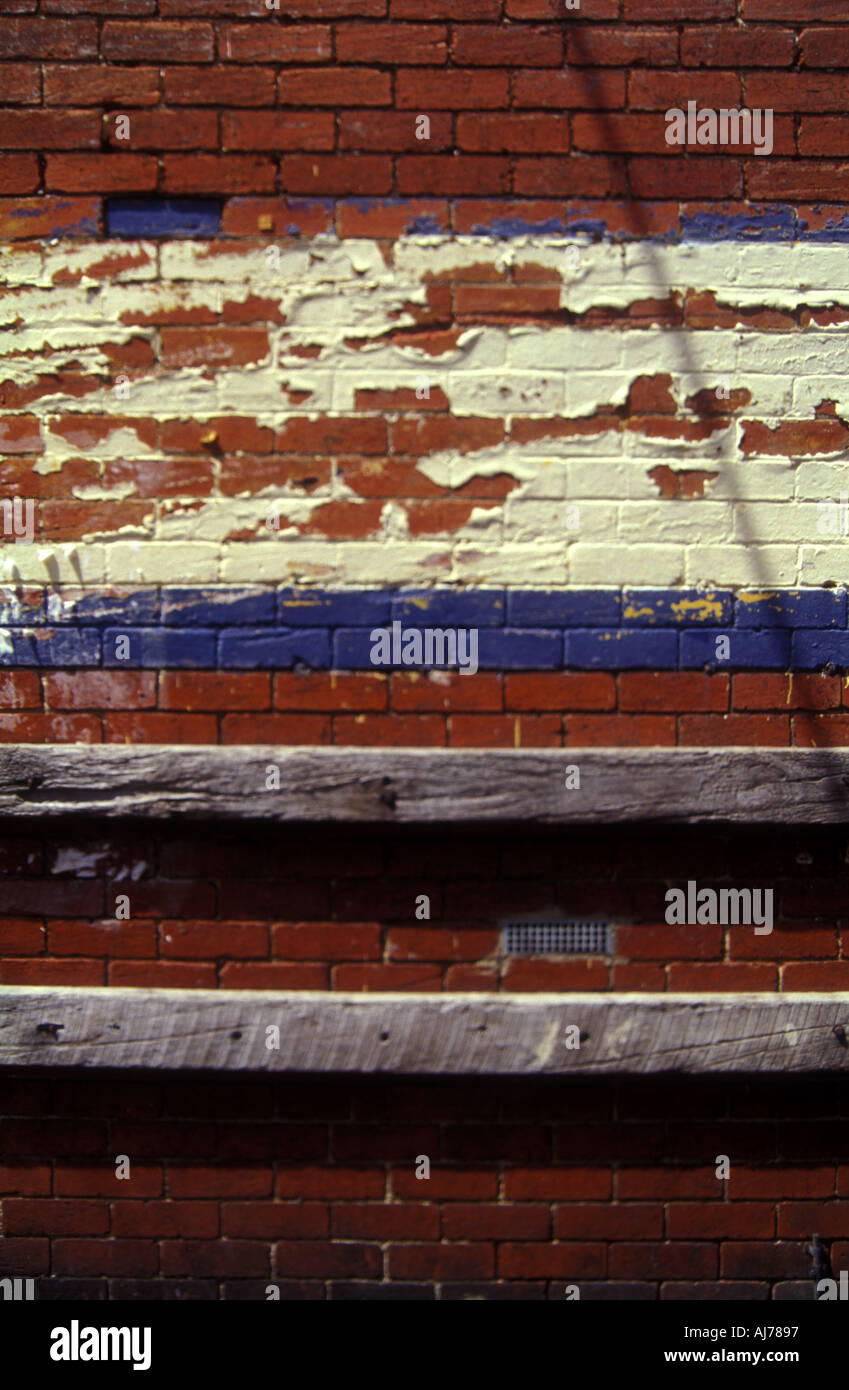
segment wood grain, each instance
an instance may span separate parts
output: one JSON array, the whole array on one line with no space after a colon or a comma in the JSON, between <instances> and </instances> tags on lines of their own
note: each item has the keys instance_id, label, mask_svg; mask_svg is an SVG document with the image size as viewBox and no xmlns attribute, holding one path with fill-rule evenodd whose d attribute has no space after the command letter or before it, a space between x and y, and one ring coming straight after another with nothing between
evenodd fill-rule
<instances>
[{"instance_id":1,"label":"wood grain","mask_svg":"<svg viewBox=\"0 0 849 1390\"><path fill-rule=\"evenodd\" d=\"M736 748L728 749L494 750L171 746L6 745L0 752L0 816L42 817L63 815L160 819L372 822L405 824L522 822L546 824L645 821L688 823L849 824L849 750ZM567 790L565 771L573 765L580 769L580 789ZM278 769L279 789L267 790L268 768Z\"/></svg>"},{"instance_id":2,"label":"wood grain","mask_svg":"<svg viewBox=\"0 0 849 1390\"><path fill-rule=\"evenodd\" d=\"M656 994L422 995L2 986L0 990L0 1066L250 1073L331 1073L488 1076L754 1073L769 1074L840 1072L849 1067L849 1049L832 1030L849 1024L849 994L719 995ZM267 1048L268 1028L279 1027L279 1050ZM565 1045L569 1026L579 1028L580 1047Z\"/></svg>"}]
</instances>

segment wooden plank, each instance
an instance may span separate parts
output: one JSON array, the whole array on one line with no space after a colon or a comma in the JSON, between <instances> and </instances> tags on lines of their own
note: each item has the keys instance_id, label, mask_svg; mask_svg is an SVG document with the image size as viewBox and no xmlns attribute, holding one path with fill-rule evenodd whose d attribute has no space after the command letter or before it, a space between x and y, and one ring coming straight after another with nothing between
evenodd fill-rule
<instances>
[{"instance_id":1,"label":"wooden plank","mask_svg":"<svg viewBox=\"0 0 849 1390\"><path fill-rule=\"evenodd\" d=\"M394 823L607 823L632 821L849 824L849 749L773 749L453 750L174 746L6 745L0 752L0 816L74 816ZM565 776L570 766L579 768L580 788L567 790Z\"/></svg>"},{"instance_id":2,"label":"wooden plank","mask_svg":"<svg viewBox=\"0 0 849 1390\"><path fill-rule=\"evenodd\" d=\"M243 1073L335 1073L416 1075L553 1076L621 1074L818 1073L847 1071L849 1052L841 1027L849 1028L849 994L745 994L729 996L681 994L425 995L88 988L4 987L0 991L0 1062L3 1066ZM279 1028L279 1050L266 1045L274 1027Z\"/></svg>"}]
</instances>

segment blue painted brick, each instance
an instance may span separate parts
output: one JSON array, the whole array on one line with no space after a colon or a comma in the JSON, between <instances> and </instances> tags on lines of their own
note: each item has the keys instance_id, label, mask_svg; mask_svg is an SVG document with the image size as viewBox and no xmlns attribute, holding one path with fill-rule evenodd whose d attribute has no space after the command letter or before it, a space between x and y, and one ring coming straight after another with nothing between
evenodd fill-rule
<instances>
[{"instance_id":1,"label":"blue painted brick","mask_svg":"<svg viewBox=\"0 0 849 1390\"><path fill-rule=\"evenodd\" d=\"M101 666L101 633L97 628L74 628L37 628L33 630L33 644L37 664L43 667L83 666Z\"/></svg>"},{"instance_id":2,"label":"blue painted brick","mask_svg":"<svg viewBox=\"0 0 849 1390\"><path fill-rule=\"evenodd\" d=\"M157 589L119 588L97 591L63 587L57 591L49 591L47 595L47 618L59 624L75 625L82 621L92 625L117 625L140 626L158 621L159 612L159 593Z\"/></svg>"},{"instance_id":3,"label":"blue painted brick","mask_svg":"<svg viewBox=\"0 0 849 1390\"><path fill-rule=\"evenodd\" d=\"M332 665L334 669L344 670L382 669L370 661L373 644L371 637L372 628L348 628L336 630L332 635ZM387 623L377 625L387 627Z\"/></svg>"},{"instance_id":4,"label":"blue painted brick","mask_svg":"<svg viewBox=\"0 0 849 1390\"><path fill-rule=\"evenodd\" d=\"M719 670L736 668L787 669L790 658L790 634L786 629L776 628L756 631L736 628L723 631L709 630L684 631L681 635L681 668L698 668L710 664ZM729 656L724 660L717 657L716 641L718 637L727 637L729 641Z\"/></svg>"},{"instance_id":5,"label":"blue painted brick","mask_svg":"<svg viewBox=\"0 0 849 1390\"><path fill-rule=\"evenodd\" d=\"M204 237L218 235L222 210L218 199L170 199L158 197L108 198L106 205L107 234L113 236L148 237Z\"/></svg>"},{"instance_id":6,"label":"blue painted brick","mask_svg":"<svg viewBox=\"0 0 849 1390\"><path fill-rule=\"evenodd\" d=\"M503 589L473 589L463 590L438 589L429 591L425 590L399 591L391 600L391 619L400 621L407 626L453 627L502 626L505 620L505 597Z\"/></svg>"},{"instance_id":7,"label":"blue painted brick","mask_svg":"<svg viewBox=\"0 0 849 1390\"><path fill-rule=\"evenodd\" d=\"M151 627L135 628L129 626L122 628L107 628L103 635L103 665L120 669L136 667L149 668L164 667L178 669L202 668L215 669L215 631L207 629ZM119 637L129 638L130 657L124 661L116 656L116 642Z\"/></svg>"},{"instance_id":8,"label":"blue painted brick","mask_svg":"<svg viewBox=\"0 0 849 1390\"><path fill-rule=\"evenodd\" d=\"M810 590L756 591L744 591L737 594L735 602L735 627L846 628L846 589L819 589Z\"/></svg>"},{"instance_id":9,"label":"blue painted brick","mask_svg":"<svg viewBox=\"0 0 849 1390\"><path fill-rule=\"evenodd\" d=\"M478 664L481 669L514 670L560 669L563 661L563 633L559 631L510 628L497 629L482 629L478 634Z\"/></svg>"},{"instance_id":10,"label":"blue painted brick","mask_svg":"<svg viewBox=\"0 0 849 1390\"><path fill-rule=\"evenodd\" d=\"M301 664L313 669L326 668L330 666L330 635L328 629L271 629L258 633L236 629L223 629L218 639L218 665L225 669L285 669Z\"/></svg>"},{"instance_id":11,"label":"blue painted brick","mask_svg":"<svg viewBox=\"0 0 849 1390\"><path fill-rule=\"evenodd\" d=\"M612 630L590 630L569 631L565 637L566 666L575 669L675 669L678 664L678 633L671 630L620 629Z\"/></svg>"},{"instance_id":12,"label":"blue painted brick","mask_svg":"<svg viewBox=\"0 0 849 1390\"><path fill-rule=\"evenodd\" d=\"M0 592L0 627L24 627L41 626L47 621L43 591L25 591L16 592L5 586Z\"/></svg>"},{"instance_id":13,"label":"blue painted brick","mask_svg":"<svg viewBox=\"0 0 849 1390\"><path fill-rule=\"evenodd\" d=\"M39 663L33 630L28 630L1 628L0 633L0 666L37 666Z\"/></svg>"},{"instance_id":14,"label":"blue painted brick","mask_svg":"<svg viewBox=\"0 0 849 1390\"><path fill-rule=\"evenodd\" d=\"M546 628L579 628L599 626L609 627L618 626L620 619L620 594L618 590L577 590L571 591L541 590L509 591L507 602L508 623L517 626L536 626Z\"/></svg>"},{"instance_id":15,"label":"blue painted brick","mask_svg":"<svg viewBox=\"0 0 849 1390\"><path fill-rule=\"evenodd\" d=\"M251 588L197 588L163 588L161 622L166 625L185 626L228 626L234 624L252 625L276 622L276 599L273 589Z\"/></svg>"},{"instance_id":16,"label":"blue painted brick","mask_svg":"<svg viewBox=\"0 0 849 1390\"><path fill-rule=\"evenodd\" d=\"M733 621L733 594L728 591L674 589L670 590L624 589L622 597L622 627L688 626L699 624L706 627L730 625Z\"/></svg>"},{"instance_id":17,"label":"blue painted brick","mask_svg":"<svg viewBox=\"0 0 849 1390\"><path fill-rule=\"evenodd\" d=\"M302 588L298 589L289 588L278 591L278 621L286 627L344 627L385 624L389 621L391 594L386 590L325 591Z\"/></svg>"},{"instance_id":18,"label":"blue painted brick","mask_svg":"<svg viewBox=\"0 0 849 1390\"><path fill-rule=\"evenodd\" d=\"M557 632L523 631L483 627L478 630L478 665L480 669L546 669L559 668L562 657L562 634ZM371 661L372 642L370 629L349 629L334 633L333 652L334 669L370 669L376 664ZM422 628L429 625L408 624L410 628Z\"/></svg>"},{"instance_id":19,"label":"blue painted brick","mask_svg":"<svg viewBox=\"0 0 849 1390\"><path fill-rule=\"evenodd\" d=\"M794 669L817 669L829 663L836 668L849 668L849 633L825 629L803 630L796 630L792 635L792 661Z\"/></svg>"}]
</instances>

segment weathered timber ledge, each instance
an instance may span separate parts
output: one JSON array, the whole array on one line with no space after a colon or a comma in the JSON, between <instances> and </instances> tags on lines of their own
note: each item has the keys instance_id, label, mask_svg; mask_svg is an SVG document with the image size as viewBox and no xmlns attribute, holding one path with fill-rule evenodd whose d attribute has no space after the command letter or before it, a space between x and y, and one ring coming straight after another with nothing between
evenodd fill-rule
<instances>
[{"instance_id":1,"label":"weathered timber ledge","mask_svg":"<svg viewBox=\"0 0 849 1390\"><path fill-rule=\"evenodd\" d=\"M742 994L724 997L689 994L430 995L91 988L5 987L0 990L0 1062L3 1066L239 1073L335 1073L461 1076L570 1076L747 1073L778 1075L847 1071L849 1064L845 1027L849 1028L849 994ZM275 1025L279 1030L279 1050L267 1045Z\"/></svg>"},{"instance_id":2,"label":"weathered timber ledge","mask_svg":"<svg viewBox=\"0 0 849 1390\"><path fill-rule=\"evenodd\" d=\"M62 815L164 819L306 821L418 824L455 822L608 823L633 821L849 824L849 749L774 749L770 748L497 750L148 745L17 745L0 749L0 815L37 817ZM577 765L581 787L567 790L566 772ZM280 785L268 788L274 766Z\"/></svg>"}]
</instances>

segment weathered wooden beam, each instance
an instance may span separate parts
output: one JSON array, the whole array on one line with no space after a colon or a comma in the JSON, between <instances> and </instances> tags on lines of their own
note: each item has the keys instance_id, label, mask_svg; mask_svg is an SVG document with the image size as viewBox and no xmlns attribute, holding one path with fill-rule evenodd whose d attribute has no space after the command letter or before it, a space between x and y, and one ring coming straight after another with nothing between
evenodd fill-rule
<instances>
[{"instance_id":1,"label":"weathered wooden beam","mask_svg":"<svg viewBox=\"0 0 849 1390\"><path fill-rule=\"evenodd\" d=\"M608 1074L829 1073L849 1070L849 1049L840 1028L849 1024L849 994L745 994L729 996L683 994L423 995L88 988L5 987L0 990L0 1063L4 1066L244 1073L326 1073L509 1076L595 1076Z\"/></svg>"},{"instance_id":2,"label":"weathered wooden beam","mask_svg":"<svg viewBox=\"0 0 849 1390\"><path fill-rule=\"evenodd\" d=\"M169 746L6 745L0 752L0 816L74 816L356 822L415 824L452 822L607 823L634 821L849 824L849 749L730 749L494 750ZM580 786L567 787L567 769L578 767Z\"/></svg>"}]
</instances>

